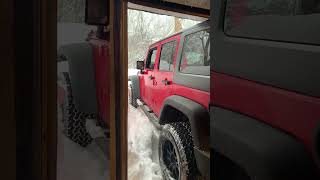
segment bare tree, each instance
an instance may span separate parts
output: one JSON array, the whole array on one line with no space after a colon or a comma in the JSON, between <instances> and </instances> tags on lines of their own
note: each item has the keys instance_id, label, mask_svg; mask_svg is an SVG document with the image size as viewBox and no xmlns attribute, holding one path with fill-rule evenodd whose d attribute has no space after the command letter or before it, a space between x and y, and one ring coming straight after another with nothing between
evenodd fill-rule
<instances>
[{"instance_id":1,"label":"bare tree","mask_svg":"<svg viewBox=\"0 0 320 180\"><path fill-rule=\"evenodd\" d=\"M85 0L58 0L58 22L67 22L78 23L82 23L84 22L85 10Z\"/></svg>"},{"instance_id":2,"label":"bare tree","mask_svg":"<svg viewBox=\"0 0 320 180\"><path fill-rule=\"evenodd\" d=\"M199 22L196 21L182 19L170 16L154 14L146 12L134 10L128 10L128 64L128 68L135 68L136 60L144 60L148 46L157 41L164 38L169 36L174 33L180 31L184 28L189 27Z\"/></svg>"}]
</instances>

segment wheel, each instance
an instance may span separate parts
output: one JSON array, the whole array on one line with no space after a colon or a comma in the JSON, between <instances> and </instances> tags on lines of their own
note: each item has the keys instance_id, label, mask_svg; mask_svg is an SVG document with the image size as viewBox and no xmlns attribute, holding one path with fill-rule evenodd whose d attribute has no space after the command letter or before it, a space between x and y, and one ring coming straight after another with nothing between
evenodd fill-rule
<instances>
[{"instance_id":1,"label":"wheel","mask_svg":"<svg viewBox=\"0 0 320 180\"><path fill-rule=\"evenodd\" d=\"M191 128L189 122L177 122L164 125L159 138L159 160L160 166L165 180L173 179L178 180L192 180L196 179L197 174L197 170L196 163L193 150L193 143L191 133Z\"/></svg>"},{"instance_id":2,"label":"wheel","mask_svg":"<svg viewBox=\"0 0 320 180\"><path fill-rule=\"evenodd\" d=\"M137 90L136 89L131 86L133 85L129 85L132 87L130 88L131 92L130 103L133 107L137 108L138 107L137 98L137 91L136 93Z\"/></svg>"},{"instance_id":3,"label":"wheel","mask_svg":"<svg viewBox=\"0 0 320 180\"><path fill-rule=\"evenodd\" d=\"M137 76L136 75L134 76L129 76L128 88L129 92L129 99L130 97L129 101L132 106L136 108L138 107L137 99L138 99L140 95L139 90L140 92L139 84L139 80Z\"/></svg>"},{"instance_id":4,"label":"wheel","mask_svg":"<svg viewBox=\"0 0 320 180\"><path fill-rule=\"evenodd\" d=\"M64 103L62 107L63 119L64 130L63 131L66 136L73 141L83 147L85 147L91 143L93 139L86 129L86 119L89 118L94 118L92 114L88 114L81 112L78 111L75 106L73 99L71 85L70 78L68 73L63 73L64 77L65 84L67 92L65 93L67 94Z\"/></svg>"}]
</instances>

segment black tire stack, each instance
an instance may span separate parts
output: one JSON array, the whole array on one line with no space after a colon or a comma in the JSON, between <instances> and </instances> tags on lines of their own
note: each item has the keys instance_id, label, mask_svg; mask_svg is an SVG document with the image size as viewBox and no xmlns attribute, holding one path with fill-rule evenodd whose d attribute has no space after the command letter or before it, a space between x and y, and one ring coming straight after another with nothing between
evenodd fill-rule
<instances>
[{"instance_id":1,"label":"black tire stack","mask_svg":"<svg viewBox=\"0 0 320 180\"><path fill-rule=\"evenodd\" d=\"M93 139L86 129L86 119L89 118L95 118L93 114L88 114L81 112L77 110L73 101L73 99L71 85L69 74L70 73L64 72L63 75L66 87L67 92L66 90L67 95L64 103L62 108L63 118L64 130L63 130L65 135L70 139L81 146L84 147L88 146L93 140Z\"/></svg>"}]
</instances>

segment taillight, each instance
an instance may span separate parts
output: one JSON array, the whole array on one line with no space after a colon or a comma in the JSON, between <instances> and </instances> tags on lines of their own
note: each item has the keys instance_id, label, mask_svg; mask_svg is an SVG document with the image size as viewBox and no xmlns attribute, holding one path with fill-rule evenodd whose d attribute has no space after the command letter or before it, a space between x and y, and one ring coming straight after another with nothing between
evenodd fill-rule
<instances>
[{"instance_id":1,"label":"taillight","mask_svg":"<svg viewBox=\"0 0 320 180\"><path fill-rule=\"evenodd\" d=\"M320 168L320 126L319 126L316 132L315 146L316 150L316 154L318 159L317 158L318 162Z\"/></svg>"}]
</instances>

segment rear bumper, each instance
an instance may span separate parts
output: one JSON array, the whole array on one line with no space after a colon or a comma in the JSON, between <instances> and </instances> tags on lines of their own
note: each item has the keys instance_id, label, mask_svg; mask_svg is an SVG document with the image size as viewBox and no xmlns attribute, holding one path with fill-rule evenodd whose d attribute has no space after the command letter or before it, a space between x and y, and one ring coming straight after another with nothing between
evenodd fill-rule
<instances>
[{"instance_id":1,"label":"rear bumper","mask_svg":"<svg viewBox=\"0 0 320 180\"><path fill-rule=\"evenodd\" d=\"M277 180L302 179L315 180L319 178L316 172L316 168L315 164L302 143L293 137L282 131L274 128L255 119L229 110L218 107L210 107L210 132L210 147L215 151L226 157L245 170L247 174L255 179L264 180ZM215 160L213 156L212 166L219 166L219 164L215 164Z\"/></svg>"}]
</instances>

